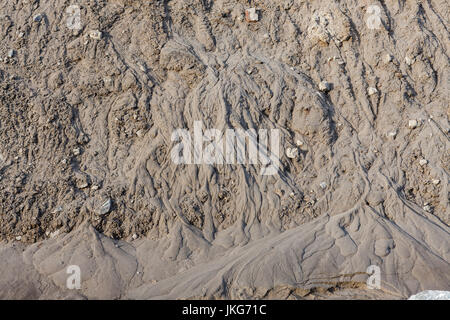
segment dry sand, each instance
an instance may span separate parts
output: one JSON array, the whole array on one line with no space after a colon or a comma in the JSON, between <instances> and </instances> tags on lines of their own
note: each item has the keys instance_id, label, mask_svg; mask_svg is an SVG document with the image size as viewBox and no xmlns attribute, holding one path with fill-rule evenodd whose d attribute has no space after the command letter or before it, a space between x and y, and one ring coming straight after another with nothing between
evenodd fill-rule
<instances>
[{"instance_id":1,"label":"dry sand","mask_svg":"<svg viewBox=\"0 0 450 320\"><path fill-rule=\"evenodd\" d=\"M1 299L96 299L262 298L273 299L401 299L424 290L450 290L450 217L449 202L450 142L449 5L446 0L366 1L236 0L104 1L72 0L81 7L81 31L67 28L67 1L0 1L0 291ZM270 176L260 175L258 165L175 165L170 158L172 131L181 128L193 130L194 121L202 121L205 128L278 129L282 133L280 173ZM69 290L66 286L68 265L81 267L81 290ZM369 290L366 284L370 264L381 269L381 289ZM244 13L250 6L258 8L258 22L247 22ZM381 26L372 30L374 21L369 6L378 5ZM298 148L298 156L291 158L284 153L287 148Z\"/></svg>"}]
</instances>

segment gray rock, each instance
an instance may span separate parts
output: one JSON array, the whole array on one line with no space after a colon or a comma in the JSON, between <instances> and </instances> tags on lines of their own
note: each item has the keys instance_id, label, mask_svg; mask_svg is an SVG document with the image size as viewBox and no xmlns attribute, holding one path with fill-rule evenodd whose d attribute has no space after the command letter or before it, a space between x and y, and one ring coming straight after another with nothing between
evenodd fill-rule
<instances>
[{"instance_id":1,"label":"gray rock","mask_svg":"<svg viewBox=\"0 0 450 320\"><path fill-rule=\"evenodd\" d=\"M323 92L327 92L331 90L332 88L332 84L326 81L323 81L319 83L319 90Z\"/></svg>"},{"instance_id":2,"label":"gray rock","mask_svg":"<svg viewBox=\"0 0 450 320\"><path fill-rule=\"evenodd\" d=\"M100 207L97 214L102 215L108 214L111 210L112 205L112 201L109 197L107 200L103 202L103 203Z\"/></svg>"},{"instance_id":3,"label":"gray rock","mask_svg":"<svg viewBox=\"0 0 450 320\"><path fill-rule=\"evenodd\" d=\"M33 18L33 21L36 22L40 22L42 20L42 16L41 14L37 14L39 15L35 15Z\"/></svg>"}]
</instances>

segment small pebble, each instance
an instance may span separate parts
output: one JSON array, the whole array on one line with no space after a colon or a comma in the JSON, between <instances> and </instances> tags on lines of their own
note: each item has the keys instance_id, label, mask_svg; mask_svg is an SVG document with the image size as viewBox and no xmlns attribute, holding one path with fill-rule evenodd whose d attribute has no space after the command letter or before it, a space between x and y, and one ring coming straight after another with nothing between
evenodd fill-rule
<instances>
[{"instance_id":1,"label":"small pebble","mask_svg":"<svg viewBox=\"0 0 450 320\"><path fill-rule=\"evenodd\" d=\"M395 138L397 134L397 131L395 130L393 131L388 132L388 137L392 137Z\"/></svg>"},{"instance_id":2,"label":"small pebble","mask_svg":"<svg viewBox=\"0 0 450 320\"><path fill-rule=\"evenodd\" d=\"M286 151L286 156L291 159L294 159L298 157L298 149L296 148L287 148Z\"/></svg>"},{"instance_id":3,"label":"small pebble","mask_svg":"<svg viewBox=\"0 0 450 320\"><path fill-rule=\"evenodd\" d=\"M37 14L39 15L35 15L33 18L33 21L36 22L40 22L42 20L42 16L41 14Z\"/></svg>"},{"instance_id":4,"label":"small pebble","mask_svg":"<svg viewBox=\"0 0 450 320\"><path fill-rule=\"evenodd\" d=\"M411 120L409 120L408 125L409 128L412 129L416 128L418 125L418 121L413 119Z\"/></svg>"},{"instance_id":5,"label":"small pebble","mask_svg":"<svg viewBox=\"0 0 450 320\"><path fill-rule=\"evenodd\" d=\"M368 89L368 93L369 95L373 95L377 93L378 91L377 89L373 87L369 87Z\"/></svg>"},{"instance_id":6,"label":"small pebble","mask_svg":"<svg viewBox=\"0 0 450 320\"><path fill-rule=\"evenodd\" d=\"M110 212L111 211L112 201L109 197L101 206L99 210L99 215L104 215Z\"/></svg>"},{"instance_id":7,"label":"small pebble","mask_svg":"<svg viewBox=\"0 0 450 320\"><path fill-rule=\"evenodd\" d=\"M84 182L79 182L81 183L77 184L77 188L82 189L84 189L88 187L89 185L87 182L83 181Z\"/></svg>"},{"instance_id":8,"label":"small pebble","mask_svg":"<svg viewBox=\"0 0 450 320\"><path fill-rule=\"evenodd\" d=\"M332 86L331 84L326 81L323 81L319 83L319 90L323 92L327 92L331 90Z\"/></svg>"},{"instance_id":9,"label":"small pebble","mask_svg":"<svg viewBox=\"0 0 450 320\"><path fill-rule=\"evenodd\" d=\"M383 60L384 60L385 63L388 63L392 61L392 56L390 54L386 54Z\"/></svg>"},{"instance_id":10,"label":"small pebble","mask_svg":"<svg viewBox=\"0 0 450 320\"><path fill-rule=\"evenodd\" d=\"M408 56L406 56L405 59L406 64L410 66L410 65L414 64L415 60L416 59L411 58Z\"/></svg>"},{"instance_id":11,"label":"small pebble","mask_svg":"<svg viewBox=\"0 0 450 320\"><path fill-rule=\"evenodd\" d=\"M419 162L419 164L422 166L426 166L424 165L428 164L428 161L425 159L421 159Z\"/></svg>"},{"instance_id":12,"label":"small pebble","mask_svg":"<svg viewBox=\"0 0 450 320\"><path fill-rule=\"evenodd\" d=\"M256 8L250 8L245 10L245 18L247 22L255 22L259 21L259 16Z\"/></svg>"},{"instance_id":13,"label":"small pebble","mask_svg":"<svg viewBox=\"0 0 450 320\"><path fill-rule=\"evenodd\" d=\"M95 40L100 40L102 37L102 32L98 30L91 30L89 33L90 38L91 38Z\"/></svg>"}]
</instances>

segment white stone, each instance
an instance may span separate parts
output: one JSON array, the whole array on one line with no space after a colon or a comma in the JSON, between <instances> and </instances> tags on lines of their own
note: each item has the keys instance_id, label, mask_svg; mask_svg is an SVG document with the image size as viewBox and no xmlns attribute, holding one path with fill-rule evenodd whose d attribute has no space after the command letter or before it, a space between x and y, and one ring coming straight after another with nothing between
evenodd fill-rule
<instances>
[{"instance_id":1,"label":"white stone","mask_svg":"<svg viewBox=\"0 0 450 320\"><path fill-rule=\"evenodd\" d=\"M432 182L434 185L438 185L440 182L440 180L438 179L433 179Z\"/></svg>"},{"instance_id":2,"label":"white stone","mask_svg":"<svg viewBox=\"0 0 450 320\"><path fill-rule=\"evenodd\" d=\"M17 236L14 238L18 241L19 241L23 238L21 236Z\"/></svg>"},{"instance_id":3,"label":"white stone","mask_svg":"<svg viewBox=\"0 0 450 320\"><path fill-rule=\"evenodd\" d=\"M102 32L98 30L91 30L89 33L90 38L91 38L95 40L100 40L102 37Z\"/></svg>"},{"instance_id":4,"label":"white stone","mask_svg":"<svg viewBox=\"0 0 450 320\"><path fill-rule=\"evenodd\" d=\"M384 58L384 62L387 63L391 62L392 60L392 56L390 54L386 54Z\"/></svg>"},{"instance_id":5,"label":"white stone","mask_svg":"<svg viewBox=\"0 0 450 320\"><path fill-rule=\"evenodd\" d=\"M74 148L73 150L73 154L76 156L80 155L81 151L79 148Z\"/></svg>"},{"instance_id":6,"label":"white stone","mask_svg":"<svg viewBox=\"0 0 450 320\"><path fill-rule=\"evenodd\" d=\"M373 87L369 87L368 90L368 94L371 95L375 94L379 91L377 89Z\"/></svg>"},{"instance_id":7,"label":"white stone","mask_svg":"<svg viewBox=\"0 0 450 320\"><path fill-rule=\"evenodd\" d=\"M408 125L409 128L412 129L416 128L418 125L418 121L413 119L411 120L409 120Z\"/></svg>"},{"instance_id":8,"label":"white stone","mask_svg":"<svg viewBox=\"0 0 450 320\"><path fill-rule=\"evenodd\" d=\"M395 138L397 134L397 131L395 130L393 131L388 132L388 137L392 137Z\"/></svg>"},{"instance_id":9,"label":"white stone","mask_svg":"<svg viewBox=\"0 0 450 320\"><path fill-rule=\"evenodd\" d=\"M428 161L425 159L421 159L419 162L419 164L422 166L426 166L424 165L428 164Z\"/></svg>"},{"instance_id":10,"label":"white stone","mask_svg":"<svg viewBox=\"0 0 450 320\"><path fill-rule=\"evenodd\" d=\"M7 54L7 55L9 58L13 58L15 53L16 52L12 49L10 49Z\"/></svg>"},{"instance_id":11,"label":"white stone","mask_svg":"<svg viewBox=\"0 0 450 320\"><path fill-rule=\"evenodd\" d=\"M250 8L245 10L245 17L247 22L255 22L259 21L259 16L256 8Z\"/></svg>"},{"instance_id":12,"label":"white stone","mask_svg":"<svg viewBox=\"0 0 450 320\"><path fill-rule=\"evenodd\" d=\"M321 81L319 84L319 90L323 92L327 92L331 90L331 84L326 81Z\"/></svg>"},{"instance_id":13,"label":"white stone","mask_svg":"<svg viewBox=\"0 0 450 320\"><path fill-rule=\"evenodd\" d=\"M326 182L322 182L319 184L322 189L326 189L327 187L327 183Z\"/></svg>"},{"instance_id":14,"label":"white stone","mask_svg":"<svg viewBox=\"0 0 450 320\"><path fill-rule=\"evenodd\" d=\"M291 159L294 159L298 157L298 149L296 148L287 148L286 151L286 156Z\"/></svg>"},{"instance_id":15,"label":"white stone","mask_svg":"<svg viewBox=\"0 0 450 320\"><path fill-rule=\"evenodd\" d=\"M415 60L416 59L411 58L408 56L406 56L405 59L406 64L410 66L410 65L414 64Z\"/></svg>"}]
</instances>

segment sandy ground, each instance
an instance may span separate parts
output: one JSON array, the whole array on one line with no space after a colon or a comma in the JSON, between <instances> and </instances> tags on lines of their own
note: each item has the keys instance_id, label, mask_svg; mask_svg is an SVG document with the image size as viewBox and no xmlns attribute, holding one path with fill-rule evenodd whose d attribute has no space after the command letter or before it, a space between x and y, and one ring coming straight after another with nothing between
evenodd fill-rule
<instances>
[{"instance_id":1,"label":"sandy ground","mask_svg":"<svg viewBox=\"0 0 450 320\"><path fill-rule=\"evenodd\" d=\"M109 1L43 1L10 0L0 2L0 298L7 299L222 299L402 299L423 290L450 290L450 220L449 199L450 143L449 4L446 0L382 1L221 0ZM173 132L179 128L193 132L195 121L201 121L204 129L279 130L281 139L278 173L261 176L262 164L175 164L171 158ZM67 289L68 267L75 265L81 270L81 289ZM367 268L372 265L381 268L381 289L369 290ZM246 9L256 7L256 21L247 21ZM71 5L79 6L80 20L65 10Z\"/></svg>"}]
</instances>

